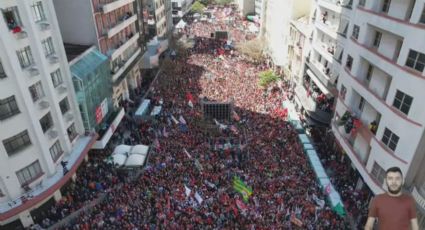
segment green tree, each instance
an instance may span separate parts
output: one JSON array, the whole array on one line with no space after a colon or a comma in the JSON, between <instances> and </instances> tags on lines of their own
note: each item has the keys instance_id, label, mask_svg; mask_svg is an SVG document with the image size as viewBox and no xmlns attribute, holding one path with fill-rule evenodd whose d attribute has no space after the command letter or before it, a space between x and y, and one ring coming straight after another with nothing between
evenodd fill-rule
<instances>
[{"instance_id":1,"label":"green tree","mask_svg":"<svg viewBox=\"0 0 425 230\"><path fill-rule=\"evenodd\" d=\"M277 75L271 70L265 70L267 71L260 72L259 75L259 85L264 88L267 88L271 83L275 82L279 79Z\"/></svg>"},{"instance_id":2,"label":"green tree","mask_svg":"<svg viewBox=\"0 0 425 230\"><path fill-rule=\"evenodd\" d=\"M251 40L240 43L236 45L236 49L241 53L247 56L248 57L255 63L262 61L264 57L263 56L263 51L265 48L265 43L264 39L260 38L256 38L256 39Z\"/></svg>"},{"instance_id":3,"label":"green tree","mask_svg":"<svg viewBox=\"0 0 425 230\"><path fill-rule=\"evenodd\" d=\"M191 12L196 13L201 13L199 14L203 13L204 9L205 9L205 5L198 1L194 2L196 3L193 3L191 10Z\"/></svg>"}]
</instances>

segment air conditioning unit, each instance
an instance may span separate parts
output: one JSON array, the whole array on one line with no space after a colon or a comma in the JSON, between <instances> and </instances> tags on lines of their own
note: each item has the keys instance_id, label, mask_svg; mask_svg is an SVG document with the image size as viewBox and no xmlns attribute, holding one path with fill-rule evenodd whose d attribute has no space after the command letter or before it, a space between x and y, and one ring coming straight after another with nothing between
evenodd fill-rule
<instances>
[{"instance_id":1,"label":"air conditioning unit","mask_svg":"<svg viewBox=\"0 0 425 230\"><path fill-rule=\"evenodd\" d=\"M29 72L31 76L35 76L39 75L39 71L37 67L36 66L32 66L28 68L28 72Z\"/></svg>"},{"instance_id":2,"label":"air conditioning unit","mask_svg":"<svg viewBox=\"0 0 425 230\"><path fill-rule=\"evenodd\" d=\"M50 139L54 139L54 138L58 137L58 132L56 130L52 129L48 131L47 134L48 135Z\"/></svg>"},{"instance_id":3,"label":"air conditioning unit","mask_svg":"<svg viewBox=\"0 0 425 230\"><path fill-rule=\"evenodd\" d=\"M74 115L70 112L68 112L65 116L65 120L68 122L72 121L74 119Z\"/></svg>"},{"instance_id":4,"label":"air conditioning unit","mask_svg":"<svg viewBox=\"0 0 425 230\"><path fill-rule=\"evenodd\" d=\"M55 55L50 55L48 58L48 59L50 63L50 64L54 64L59 62L59 58Z\"/></svg>"},{"instance_id":5,"label":"air conditioning unit","mask_svg":"<svg viewBox=\"0 0 425 230\"><path fill-rule=\"evenodd\" d=\"M39 25L41 30L44 30L42 31L50 29L50 24L47 22L40 22Z\"/></svg>"},{"instance_id":6,"label":"air conditioning unit","mask_svg":"<svg viewBox=\"0 0 425 230\"><path fill-rule=\"evenodd\" d=\"M49 107L50 106L48 101L44 100L41 100L38 104L40 108L41 109L45 109Z\"/></svg>"}]
</instances>

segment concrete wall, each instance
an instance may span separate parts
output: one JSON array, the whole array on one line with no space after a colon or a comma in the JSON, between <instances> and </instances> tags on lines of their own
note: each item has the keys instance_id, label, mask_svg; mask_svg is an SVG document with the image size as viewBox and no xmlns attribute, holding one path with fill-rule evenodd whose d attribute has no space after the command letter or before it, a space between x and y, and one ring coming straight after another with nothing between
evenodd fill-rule
<instances>
[{"instance_id":1,"label":"concrete wall","mask_svg":"<svg viewBox=\"0 0 425 230\"><path fill-rule=\"evenodd\" d=\"M54 4L55 8L58 18L60 29L63 39L65 43L69 43L85 45L94 45L98 46L98 43L93 12L92 4L91 0L54 0Z\"/></svg>"}]
</instances>

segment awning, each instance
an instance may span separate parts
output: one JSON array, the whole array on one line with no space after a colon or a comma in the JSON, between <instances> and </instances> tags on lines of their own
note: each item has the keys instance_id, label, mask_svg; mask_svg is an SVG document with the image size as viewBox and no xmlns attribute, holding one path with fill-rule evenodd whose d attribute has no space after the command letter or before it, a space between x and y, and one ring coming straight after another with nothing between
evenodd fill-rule
<instances>
[{"instance_id":1,"label":"awning","mask_svg":"<svg viewBox=\"0 0 425 230\"><path fill-rule=\"evenodd\" d=\"M135 116L144 116L150 104L150 100L149 99L145 99L136 111L135 114Z\"/></svg>"},{"instance_id":2,"label":"awning","mask_svg":"<svg viewBox=\"0 0 425 230\"><path fill-rule=\"evenodd\" d=\"M157 115L161 112L162 108L162 106L155 106L152 111L150 115L152 116L156 116Z\"/></svg>"},{"instance_id":3,"label":"awning","mask_svg":"<svg viewBox=\"0 0 425 230\"><path fill-rule=\"evenodd\" d=\"M327 89L327 88L318 78L310 69L307 69L307 73L314 82L318 87L322 93L324 93L327 97L332 96L331 92Z\"/></svg>"},{"instance_id":4,"label":"awning","mask_svg":"<svg viewBox=\"0 0 425 230\"><path fill-rule=\"evenodd\" d=\"M113 152L113 155L120 154L124 154L129 153L132 147L128 145L119 145L117 146L116 146Z\"/></svg>"},{"instance_id":5,"label":"awning","mask_svg":"<svg viewBox=\"0 0 425 230\"><path fill-rule=\"evenodd\" d=\"M146 155L134 154L133 154L129 156L126 161L125 164L126 167L138 167L143 166L144 163L146 158Z\"/></svg>"},{"instance_id":6,"label":"awning","mask_svg":"<svg viewBox=\"0 0 425 230\"><path fill-rule=\"evenodd\" d=\"M131 150L131 154L147 155L149 148L149 146L143 145L135 145Z\"/></svg>"},{"instance_id":7,"label":"awning","mask_svg":"<svg viewBox=\"0 0 425 230\"><path fill-rule=\"evenodd\" d=\"M123 166L127 158L125 155L121 154L114 154L116 155L112 155L112 160L114 165Z\"/></svg>"}]
</instances>

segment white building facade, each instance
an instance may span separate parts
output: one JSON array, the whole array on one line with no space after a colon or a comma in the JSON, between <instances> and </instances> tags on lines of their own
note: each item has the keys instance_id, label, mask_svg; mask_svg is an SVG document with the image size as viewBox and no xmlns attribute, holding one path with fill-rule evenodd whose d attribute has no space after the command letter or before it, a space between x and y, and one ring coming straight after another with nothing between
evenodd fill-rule
<instances>
[{"instance_id":1,"label":"white building facade","mask_svg":"<svg viewBox=\"0 0 425 230\"><path fill-rule=\"evenodd\" d=\"M30 226L33 222L30 212L53 198L57 201L61 196L59 189L71 178L96 139L96 135L85 133L75 98L71 77L55 12L51 0L33 0L27 1L5 0L0 2L2 14L0 21L0 121L1 126L0 139L0 228L7 226ZM69 171L65 176L60 161L69 161L66 167Z\"/></svg>"},{"instance_id":2,"label":"white building facade","mask_svg":"<svg viewBox=\"0 0 425 230\"><path fill-rule=\"evenodd\" d=\"M386 169L395 166L400 167L405 177L405 186L412 194L417 202L420 228L425 228L425 194L424 143L425 110L421 100L425 95L425 76L424 72L425 64L425 0L383 0L373 1L369 0L339 1L318 0L313 18L315 30L308 66L310 77L323 84L323 90L331 90L335 85L338 90L335 101L336 105L331 125L332 129L339 144L349 157L361 176L357 185L366 184L374 194L383 193L386 189L384 178ZM344 114L358 121L352 131L340 123Z\"/></svg>"}]
</instances>

